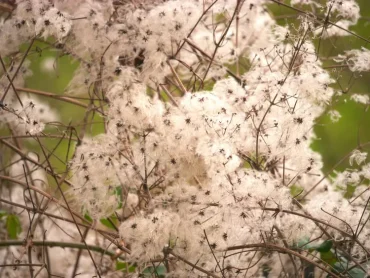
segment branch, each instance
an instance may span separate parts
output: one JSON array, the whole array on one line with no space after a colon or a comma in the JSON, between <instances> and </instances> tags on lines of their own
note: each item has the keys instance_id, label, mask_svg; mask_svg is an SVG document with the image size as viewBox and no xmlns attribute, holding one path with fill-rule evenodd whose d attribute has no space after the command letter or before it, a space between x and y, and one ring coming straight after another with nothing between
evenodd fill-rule
<instances>
[{"instance_id":1,"label":"branch","mask_svg":"<svg viewBox=\"0 0 370 278\"><path fill-rule=\"evenodd\" d=\"M43 96L52 98L70 103L87 109L89 106L77 100L73 99L69 97L58 95L52 93L28 88L16 87L15 89L18 91L20 91Z\"/></svg>"},{"instance_id":2,"label":"branch","mask_svg":"<svg viewBox=\"0 0 370 278\"><path fill-rule=\"evenodd\" d=\"M209 276L216 278L220 278L220 277L200 267L190 262L184 258L174 253L173 252L172 250L168 250L167 253L172 255L178 259L189 265L198 270L208 275Z\"/></svg>"},{"instance_id":3,"label":"branch","mask_svg":"<svg viewBox=\"0 0 370 278\"><path fill-rule=\"evenodd\" d=\"M290 254L308 262L314 265L322 270L327 273L336 278L341 278L335 274L318 263L304 256L297 252L291 250L287 248L272 244L268 243L258 243L256 244L248 244L230 247L225 250L228 251L236 250L250 248L263 248L268 249L282 253ZM244 252L249 252L247 251L241 251Z\"/></svg>"},{"instance_id":4,"label":"branch","mask_svg":"<svg viewBox=\"0 0 370 278\"><path fill-rule=\"evenodd\" d=\"M70 242L50 241L32 241L32 245L35 246L41 246L67 248L79 249L86 250L90 250L101 254L111 256L109 257L113 257L117 254L115 252L107 250L99 246L93 245L88 245L77 243ZM7 241L0 241L0 247L20 246L24 246L24 241L22 240L9 240ZM119 257L123 260L125 258Z\"/></svg>"},{"instance_id":5,"label":"branch","mask_svg":"<svg viewBox=\"0 0 370 278\"><path fill-rule=\"evenodd\" d=\"M329 20L325 20L325 18L322 18L316 15L317 19L314 19L315 21L320 22L325 22L325 23L336 27L358 38L368 43L370 43L370 40L367 39L353 32L334 23ZM293 10L299 13L303 14L307 16L311 16L308 13L302 10L280 2L280 0L269 0L277 4Z\"/></svg>"}]
</instances>

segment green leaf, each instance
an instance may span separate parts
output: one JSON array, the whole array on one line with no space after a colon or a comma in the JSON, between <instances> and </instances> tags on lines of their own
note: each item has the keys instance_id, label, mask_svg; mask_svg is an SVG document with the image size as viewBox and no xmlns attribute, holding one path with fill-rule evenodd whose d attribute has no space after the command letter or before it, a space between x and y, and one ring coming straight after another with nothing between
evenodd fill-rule
<instances>
[{"instance_id":1,"label":"green leaf","mask_svg":"<svg viewBox=\"0 0 370 278\"><path fill-rule=\"evenodd\" d=\"M352 270L347 271L343 266L341 263L337 262L338 263L335 263L333 267L334 267L335 270L340 273L348 273L348 277L355 278L364 278L368 277L366 273L361 269L357 267L350 269Z\"/></svg>"},{"instance_id":2,"label":"green leaf","mask_svg":"<svg viewBox=\"0 0 370 278\"><path fill-rule=\"evenodd\" d=\"M356 266L348 271L348 269L355 265L349 263L347 259L343 256L339 255L338 258L338 262L335 263L333 267L337 273L348 273L348 277L355 278L363 278L367 277L366 273L363 270ZM368 265L364 264L360 265L363 266L365 270L366 269L368 268Z\"/></svg>"},{"instance_id":3,"label":"green leaf","mask_svg":"<svg viewBox=\"0 0 370 278\"><path fill-rule=\"evenodd\" d=\"M335 254L331 251L327 252L320 252L320 257L323 261L332 266L334 266L338 261L337 256L336 258Z\"/></svg>"},{"instance_id":4,"label":"green leaf","mask_svg":"<svg viewBox=\"0 0 370 278\"><path fill-rule=\"evenodd\" d=\"M164 278L167 270L166 271L166 267L164 265L160 265L156 267L148 267L142 272L143 276L143 277L150 278L148 277L153 277L153 273L156 277Z\"/></svg>"},{"instance_id":5,"label":"green leaf","mask_svg":"<svg viewBox=\"0 0 370 278\"><path fill-rule=\"evenodd\" d=\"M122 199L122 188L121 186L117 186L114 191L114 193L117 197L117 199L119 203L118 209L121 209L122 207L123 200Z\"/></svg>"},{"instance_id":6,"label":"green leaf","mask_svg":"<svg viewBox=\"0 0 370 278\"><path fill-rule=\"evenodd\" d=\"M7 215L6 226L9 238L12 239L17 239L17 236L21 233L22 229L21 228L21 224L17 215L11 214Z\"/></svg>"},{"instance_id":7,"label":"green leaf","mask_svg":"<svg viewBox=\"0 0 370 278\"><path fill-rule=\"evenodd\" d=\"M344 198L349 199L353 197L356 187L355 185L350 185L349 183L346 187L346 191L344 195Z\"/></svg>"},{"instance_id":8,"label":"green leaf","mask_svg":"<svg viewBox=\"0 0 370 278\"><path fill-rule=\"evenodd\" d=\"M302 193L303 189L304 188L296 185L292 185L290 188L290 195L293 197L295 197L301 193Z\"/></svg>"},{"instance_id":9,"label":"green leaf","mask_svg":"<svg viewBox=\"0 0 370 278\"><path fill-rule=\"evenodd\" d=\"M298 248L302 248L302 246L305 250L306 249L309 241L309 238L308 237L304 237L304 238L299 240L298 242L293 245L295 245L294 247Z\"/></svg>"},{"instance_id":10,"label":"green leaf","mask_svg":"<svg viewBox=\"0 0 370 278\"><path fill-rule=\"evenodd\" d=\"M100 220L100 221L102 224L110 229L113 229L114 231L115 228L109 220L105 218L101 219Z\"/></svg>"},{"instance_id":11,"label":"green leaf","mask_svg":"<svg viewBox=\"0 0 370 278\"><path fill-rule=\"evenodd\" d=\"M8 215L8 212L3 210L0 210L0 219L4 218L3 217Z\"/></svg>"},{"instance_id":12,"label":"green leaf","mask_svg":"<svg viewBox=\"0 0 370 278\"><path fill-rule=\"evenodd\" d=\"M298 242L294 243L293 247L298 249L309 250L309 251L316 250L316 246L311 243L310 244L310 239L309 237L305 237L301 239Z\"/></svg>"},{"instance_id":13,"label":"green leaf","mask_svg":"<svg viewBox=\"0 0 370 278\"><path fill-rule=\"evenodd\" d=\"M321 253L329 252L333 245L333 244L332 240L327 240L325 241L316 248L314 249Z\"/></svg>"},{"instance_id":14,"label":"green leaf","mask_svg":"<svg viewBox=\"0 0 370 278\"><path fill-rule=\"evenodd\" d=\"M127 272L134 273L136 270L136 266L132 265L129 264L125 262L121 262L117 261L116 264L116 270L121 270L125 272Z\"/></svg>"},{"instance_id":15,"label":"green leaf","mask_svg":"<svg viewBox=\"0 0 370 278\"><path fill-rule=\"evenodd\" d=\"M92 218L86 213L84 216L85 219L90 222L93 222Z\"/></svg>"}]
</instances>

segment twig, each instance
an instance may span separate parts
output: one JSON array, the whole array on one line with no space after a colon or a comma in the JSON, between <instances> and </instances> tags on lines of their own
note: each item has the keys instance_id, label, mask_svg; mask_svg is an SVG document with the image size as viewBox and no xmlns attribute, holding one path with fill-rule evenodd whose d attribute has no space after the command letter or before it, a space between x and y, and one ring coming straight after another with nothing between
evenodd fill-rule
<instances>
[{"instance_id":1,"label":"twig","mask_svg":"<svg viewBox=\"0 0 370 278\"><path fill-rule=\"evenodd\" d=\"M32 245L35 246L59 247L62 248L69 248L85 250L90 250L101 254L110 256L112 257L116 255L115 252L107 250L106 249L99 246L91 245L87 245L80 243L69 242L53 241L32 241ZM8 240L6 241L0 241L0 247L19 246L24 246L24 241L22 240ZM29 265L28 263L27 266Z\"/></svg>"},{"instance_id":2,"label":"twig","mask_svg":"<svg viewBox=\"0 0 370 278\"><path fill-rule=\"evenodd\" d=\"M216 256L215 255L213 251L212 246L211 246L209 241L205 230L203 230L205 237L206 240L208 245L215 260L217 265L220 270L222 277L225 278L224 273L223 275L223 270L222 270L220 265L218 261Z\"/></svg>"},{"instance_id":3,"label":"twig","mask_svg":"<svg viewBox=\"0 0 370 278\"><path fill-rule=\"evenodd\" d=\"M52 98L70 103L87 109L89 106L75 99L65 96L55 94L48 92L46 92L39 90L29 88L17 87L15 89L18 91L25 92L37 95L39 95Z\"/></svg>"},{"instance_id":4,"label":"twig","mask_svg":"<svg viewBox=\"0 0 370 278\"><path fill-rule=\"evenodd\" d=\"M198 270L208 275L209 276L216 278L221 278L213 273L206 270L190 262L184 258L176 254L171 250L168 250L167 253L172 255L178 259L189 265Z\"/></svg>"},{"instance_id":5,"label":"twig","mask_svg":"<svg viewBox=\"0 0 370 278\"><path fill-rule=\"evenodd\" d=\"M233 246L226 249L228 251L243 249L252 248L260 248L272 250L277 252L290 254L310 263L314 265L322 270L327 273L336 278L340 278L340 276L338 276L331 271L327 269L320 264L315 261L308 258L297 252L291 250L287 248L279 246L274 244L266 243L257 243L255 244L248 244L236 246ZM241 251L244 252L248 252L246 251Z\"/></svg>"},{"instance_id":6,"label":"twig","mask_svg":"<svg viewBox=\"0 0 370 278\"><path fill-rule=\"evenodd\" d=\"M6 96L9 90L13 83L13 82L17 75L25 60L34 42L35 38L32 38L32 39L24 55L23 56L21 61L16 71L11 79L9 84L6 89L0 101L0 103L3 103Z\"/></svg>"}]
</instances>

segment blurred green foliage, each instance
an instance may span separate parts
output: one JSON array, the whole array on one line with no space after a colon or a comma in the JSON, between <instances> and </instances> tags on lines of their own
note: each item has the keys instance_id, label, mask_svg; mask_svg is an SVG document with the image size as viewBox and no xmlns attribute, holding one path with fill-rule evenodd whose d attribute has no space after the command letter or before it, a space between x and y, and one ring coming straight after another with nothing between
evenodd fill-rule
<instances>
[{"instance_id":1,"label":"blurred green foliage","mask_svg":"<svg viewBox=\"0 0 370 278\"><path fill-rule=\"evenodd\" d=\"M346 68L328 69L331 73L332 77L338 81L333 87L337 90L338 94L333 100L327 111L334 109L340 112L342 117L338 122L334 123L330 121L330 117L325 113L318 119L314 130L317 136L317 140L312 144L312 148L322 154L324 165L324 173L329 172L334 165L343 157L355 148L360 144L370 141L370 112L362 105L354 102L349 99L351 94L357 93L370 95L370 73L353 74ZM351 49L359 49L362 47L370 48L370 44L365 41L351 35L343 37L338 37L327 39L315 39L314 43L319 52L319 56L323 62L324 67L335 65L331 58ZM361 17L357 25L350 28L350 30L367 39L370 39L370 12L368 0L357 0L361 10ZM270 12L279 19L276 21L281 25L296 25L298 21L296 17L297 12L281 5L271 4L269 7ZM335 169L343 170L349 166L348 161L345 161ZM307 11L312 10L307 6L298 7ZM318 0L318 4L327 2ZM321 15L324 19L327 15L323 13ZM290 1L282 1L288 5ZM316 10L319 15L321 11Z\"/></svg>"},{"instance_id":2,"label":"blurred green foliage","mask_svg":"<svg viewBox=\"0 0 370 278\"><path fill-rule=\"evenodd\" d=\"M63 94L79 65L79 62L67 55L65 55L59 50L45 43L36 40L28 58L31 63L30 69L34 72L31 77L27 78L25 87L56 94ZM53 166L55 171L62 174L66 169L67 162L72 158L76 144L76 140L69 141L70 137L75 138L76 130L78 134L82 127L82 122L86 112L85 108L77 106L73 104L59 100L40 96L36 96L49 104L59 115L59 123L47 125L44 133L49 134L61 134L60 130L64 132L65 139L53 138L39 138L43 145L47 154L51 154L49 158L50 162ZM88 120L89 124L86 127L86 136L102 133L104 129L102 118L96 113L90 113ZM34 151L41 155L43 153L37 140L27 140L26 145L29 149ZM53 63L53 70L48 70L46 64L50 64L51 60ZM48 176L51 185L56 182ZM89 104L87 100L78 100L82 103ZM23 46L24 51L27 45ZM83 96L87 98L87 94Z\"/></svg>"},{"instance_id":3,"label":"blurred green foliage","mask_svg":"<svg viewBox=\"0 0 370 278\"><path fill-rule=\"evenodd\" d=\"M8 212L4 210L0 210L0 221L4 221L8 237L10 238L8 239L17 239L19 234L22 232L22 229L20 221L18 216L14 214Z\"/></svg>"}]
</instances>

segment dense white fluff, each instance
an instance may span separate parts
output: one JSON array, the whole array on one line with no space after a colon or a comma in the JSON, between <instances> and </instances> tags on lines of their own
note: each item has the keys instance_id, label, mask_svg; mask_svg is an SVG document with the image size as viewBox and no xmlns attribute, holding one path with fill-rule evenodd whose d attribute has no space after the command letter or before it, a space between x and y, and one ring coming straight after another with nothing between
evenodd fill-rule
<instances>
[{"instance_id":1,"label":"dense white fluff","mask_svg":"<svg viewBox=\"0 0 370 278\"><path fill-rule=\"evenodd\" d=\"M366 49L367 48L363 48L360 50L351 50L346 52L345 55L341 55L335 60L338 62L345 61L348 65L351 71L356 72L370 71L370 50Z\"/></svg>"},{"instance_id":2,"label":"dense white fluff","mask_svg":"<svg viewBox=\"0 0 370 278\"><path fill-rule=\"evenodd\" d=\"M14 54L23 43L33 39L55 39L51 45L78 61L79 65L66 91L72 95L88 95L92 98L81 126L85 126L90 116L99 113L104 121L104 133L91 138L84 129L63 177L69 181L66 197L73 210L94 219L93 228L104 218L113 217L118 225L117 236L131 252L124 255L126 262L135 268L133 276L157 263L166 265L169 277L195 277L205 274L198 267L221 276L221 263L226 277L251 276L261 277L266 270L277 277L284 272L295 277L294 267L303 268L308 263L287 255L307 254L307 248L295 249L302 240L322 241L354 236L350 231L364 229L356 237L355 258L364 258L370 245L370 229L361 215L365 208L370 170L367 154L360 146L347 156L351 168L327 178L321 156L310 148L315 138L314 127L318 117L326 111L332 121L337 122L342 116L332 106L336 91L332 86L337 80L324 69L313 39L349 34L335 25L317 27L317 22L308 17L299 17L297 27L279 26L267 10L266 0L236 1L221 0L214 2L209 0L131 1L90 0L86 1L18 1L14 14L0 25L0 55ZM0 126L9 126L15 135L41 135L48 123L58 119L56 113L36 98L22 95L19 100L5 73L0 80L0 91L9 90L0 111ZM329 1L322 5L310 0L292 0L291 4L316 9L345 29L353 25L359 20L359 7L353 0ZM370 50L349 50L334 59L354 72L370 71ZM16 87L24 86L25 78L30 75L29 62L23 61L19 73L12 83ZM10 173L13 178L22 178L22 159L14 156ZM43 172L33 168L37 186L47 184ZM369 104L369 96L354 94L351 99L365 105ZM16 59L9 71L11 76L20 62ZM350 200L354 191L358 197Z\"/></svg>"}]
</instances>

